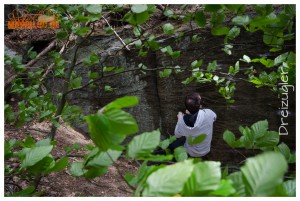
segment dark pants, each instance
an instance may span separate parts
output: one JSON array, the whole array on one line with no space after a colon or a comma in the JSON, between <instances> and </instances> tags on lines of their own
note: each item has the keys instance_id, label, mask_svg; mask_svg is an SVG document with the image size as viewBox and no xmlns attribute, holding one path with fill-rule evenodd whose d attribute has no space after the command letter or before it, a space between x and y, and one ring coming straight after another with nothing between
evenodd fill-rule
<instances>
[{"instance_id":1,"label":"dark pants","mask_svg":"<svg viewBox=\"0 0 300 201\"><path fill-rule=\"evenodd\" d=\"M178 138L167 147L170 149L173 153L174 151L177 147L183 146L186 140L186 137L182 136L183 137Z\"/></svg>"}]
</instances>

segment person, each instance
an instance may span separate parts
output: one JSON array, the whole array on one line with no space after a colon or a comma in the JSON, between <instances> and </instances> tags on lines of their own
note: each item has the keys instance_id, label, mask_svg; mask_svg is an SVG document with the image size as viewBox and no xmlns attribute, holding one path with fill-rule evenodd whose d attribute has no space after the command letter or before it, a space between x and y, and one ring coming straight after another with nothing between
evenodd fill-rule
<instances>
[{"instance_id":1,"label":"person","mask_svg":"<svg viewBox=\"0 0 300 201\"><path fill-rule=\"evenodd\" d=\"M194 92L194 93L187 95L185 99L185 103L186 109L185 114L179 112L177 116L178 119L175 130L175 135L177 139L169 145L169 149L173 150L180 146L184 146L189 156L194 157L202 157L206 155L210 152L211 143L213 131L213 123L215 122L217 115L210 109L202 109L202 102L201 97L199 93ZM205 140L198 144L190 145L187 139L189 135L193 139L201 134L205 134L206 136Z\"/></svg>"}]
</instances>

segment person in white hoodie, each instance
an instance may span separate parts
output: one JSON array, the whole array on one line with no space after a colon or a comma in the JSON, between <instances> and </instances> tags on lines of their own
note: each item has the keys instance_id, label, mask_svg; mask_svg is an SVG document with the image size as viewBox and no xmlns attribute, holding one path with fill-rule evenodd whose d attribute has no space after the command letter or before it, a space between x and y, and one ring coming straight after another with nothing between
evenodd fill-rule
<instances>
[{"instance_id":1,"label":"person in white hoodie","mask_svg":"<svg viewBox=\"0 0 300 201\"><path fill-rule=\"evenodd\" d=\"M181 111L177 114L178 119L175 130L175 135L178 139L168 147L173 150L177 147L184 145L187 152L191 157L202 157L210 152L211 143L213 131L213 124L215 121L217 116L212 110L208 109L202 109L202 103L200 94L196 92L186 96L185 101L186 110L184 115ZM192 139L204 133L206 136L205 140L198 144L190 145L188 142L187 137L191 135Z\"/></svg>"}]
</instances>

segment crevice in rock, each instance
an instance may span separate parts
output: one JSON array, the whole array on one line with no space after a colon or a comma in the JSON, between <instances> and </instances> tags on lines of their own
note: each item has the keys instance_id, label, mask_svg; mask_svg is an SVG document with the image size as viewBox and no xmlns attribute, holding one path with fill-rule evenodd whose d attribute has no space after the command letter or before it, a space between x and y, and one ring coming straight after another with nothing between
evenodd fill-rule
<instances>
[{"instance_id":1,"label":"crevice in rock","mask_svg":"<svg viewBox=\"0 0 300 201\"><path fill-rule=\"evenodd\" d=\"M161 101L159 93L158 84L158 80L156 79L159 79L157 75L158 75L157 71L151 71L151 77L153 81L153 89L154 97L156 97L158 108L158 120L157 120L159 127L160 131L162 131L162 120L161 115L162 117L161 108ZM150 54L151 60L151 68L156 68L158 67L157 60L157 56L155 52L154 54Z\"/></svg>"}]
</instances>

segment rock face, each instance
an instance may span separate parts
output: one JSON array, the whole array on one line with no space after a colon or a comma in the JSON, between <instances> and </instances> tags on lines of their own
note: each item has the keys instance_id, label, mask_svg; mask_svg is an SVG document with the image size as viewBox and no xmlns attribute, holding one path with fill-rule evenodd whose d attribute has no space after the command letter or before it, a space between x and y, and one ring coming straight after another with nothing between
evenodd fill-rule
<instances>
[{"instance_id":1,"label":"rock face","mask_svg":"<svg viewBox=\"0 0 300 201\"><path fill-rule=\"evenodd\" d=\"M183 101L185 96L194 91L199 92L205 101L205 106L215 111L217 115L217 121L215 122L210 159L215 160L239 162L243 160L242 152L231 149L223 140L222 135L227 128L237 134L239 125L249 126L256 121L267 119L271 130L278 130L281 121L281 117L276 110L281 107L280 99L267 88L258 89L243 79L236 80L235 104L227 107L224 100L218 92L214 83L184 85L180 83L189 76L191 72L177 74L173 72L169 78L159 78L159 71L148 71L144 74L137 70L138 64L143 63L149 69L178 65L183 68L189 67L191 62L197 59L203 59L203 69L210 62L217 59L218 67L226 73L230 65L234 65L245 54L252 58L264 55L272 56L263 44L261 35L242 33L236 40L232 41L233 48L231 56L227 55L221 50L223 46L223 38L212 36L206 29L187 34L179 41L174 39L161 40L163 45L170 45L174 50L181 50L181 56L175 60L159 51L151 52L145 57L137 57L136 51L115 51L123 46L114 35L108 36L93 36L87 44L79 50L78 62L92 51L101 56L101 61L105 61L103 65L97 65L92 67L87 67L80 64L76 66L76 73L83 77L82 84L86 84L89 80L86 73L90 70L100 72L104 66L122 67L132 71L104 78L96 84L96 88L88 88L72 92L68 97L68 103L80 106L84 114L94 113L103 106L118 97L133 95L139 97L140 104L127 110L138 120L139 132L150 131L159 128L163 136L167 137L173 134L177 119L177 112L185 110ZM288 126L289 132L288 136L282 136L281 140L295 148L295 92L289 92L289 107L290 115L288 119ZM61 86L59 81L52 82L50 77L49 85L54 93ZM243 69L250 66L245 63L240 63L241 72L238 77L244 78ZM198 43L192 43L191 36L198 33L200 39ZM87 125L82 124L74 126L88 133ZM112 92L104 92L105 84L116 89ZM128 30L120 33L123 38L131 34ZM74 54L72 50L66 54L70 60Z\"/></svg>"}]
</instances>

